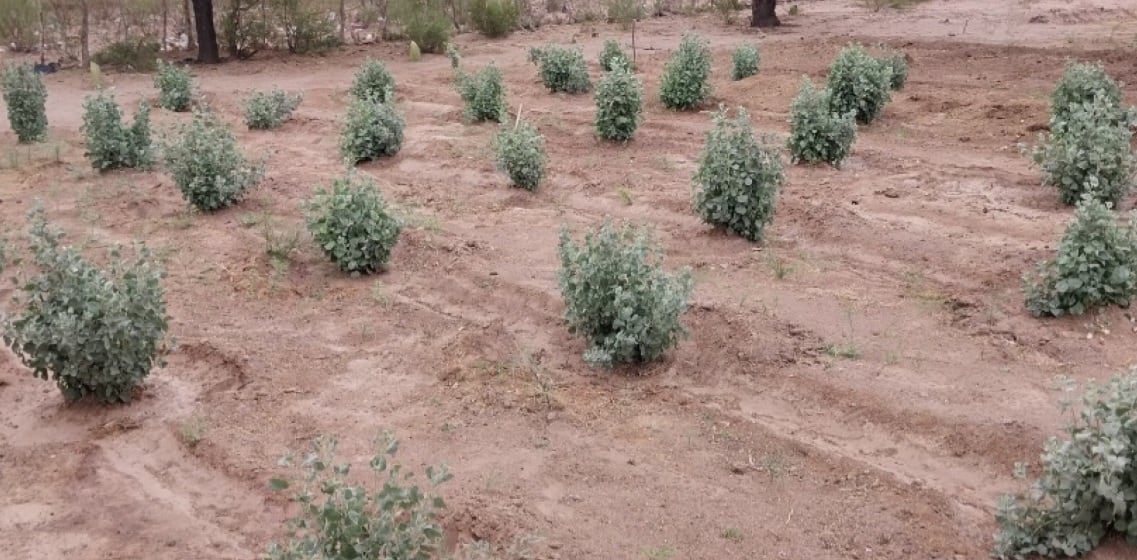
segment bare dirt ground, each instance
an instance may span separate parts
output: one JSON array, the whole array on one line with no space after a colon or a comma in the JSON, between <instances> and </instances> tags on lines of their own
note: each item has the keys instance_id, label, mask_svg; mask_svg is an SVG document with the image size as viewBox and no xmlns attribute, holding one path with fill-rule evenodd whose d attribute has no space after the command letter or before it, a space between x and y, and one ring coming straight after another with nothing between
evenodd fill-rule
<instances>
[{"instance_id":1,"label":"bare dirt ground","mask_svg":"<svg viewBox=\"0 0 1137 560\"><path fill-rule=\"evenodd\" d=\"M266 487L278 457L321 433L337 434L346 457L362 462L378 429L391 427L403 440L401 459L409 468L446 461L456 478L444 487L450 540L488 539L501 546L533 538L532 557L570 559L973 559L987 556L997 495L1019 487L1010 474L1015 461L1031 461L1062 424L1051 386L1056 374L1100 380L1137 361L1137 328L1125 309L1069 320L1036 321L1023 310L1020 275L1051 254L1072 212L1045 189L1016 146L1047 120L1047 96L1067 57L1103 60L1116 78L1137 85L1137 10L1122 0L1013 2L933 0L906 12L871 13L844 1L804 1L782 29L763 35L707 17L654 19L637 26L638 62L647 90L646 122L628 146L601 144L592 136L592 98L547 94L525 56L530 45L578 40L592 64L605 37L630 38L614 26L567 24L492 42L469 34L458 39L470 68L495 61L506 73L511 107L519 106L546 136L552 164L548 181L535 195L513 189L493 169L488 146L495 127L465 125L444 56L408 63L399 44L350 48L327 58L276 58L196 69L205 98L233 122L248 153L267 158L268 177L242 205L213 215L192 215L162 172L94 174L83 157L79 106L91 87L78 71L48 76L51 144L18 148L9 129L0 130L0 234L20 239L33 198L43 198L51 219L96 255L111 242L145 239L166 261L171 328L181 345L135 403L124 407L65 406L53 385L32 378L8 352L0 355L0 559L253 559L282 534L290 505ZM831 57L850 39L901 47L912 56L911 78L877 123L860 129L853 156L842 169L791 166L768 242L758 247L704 227L690 209L690 180L710 115L666 112L656 97L662 66L683 33L694 28L715 46L715 101L748 108L759 131L786 134L788 106L804 73L820 82ZM698 280L686 321L692 335L663 361L632 374L591 370L582 363L583 343L566 333L556 281L558 229L594 226L607 216L654 226L672 264L692 266ZM287 272L273 273L257 220L271 214L278 230L303 228L299 203L338 173L337 135L353 70L367 56L381 56L398 80L397 101L408 118L407 142L396 158L364 166L410 221L387 272L375 278L343 277L308 243L301 243ZM275 84L307 96L294 119L276 132L247 132L240 124L240 98ZM742 82L728 82L729 48L757 38L762 46L762 73ZM154 96L148 76L110 76L122 103ZM1133 552L1115 544L1095 553L1095 559L1132 558ZM159 130L188 116L154 111ZM185 427L200 426L200 444L188 446Z\"/></svg>"}]
</instances>

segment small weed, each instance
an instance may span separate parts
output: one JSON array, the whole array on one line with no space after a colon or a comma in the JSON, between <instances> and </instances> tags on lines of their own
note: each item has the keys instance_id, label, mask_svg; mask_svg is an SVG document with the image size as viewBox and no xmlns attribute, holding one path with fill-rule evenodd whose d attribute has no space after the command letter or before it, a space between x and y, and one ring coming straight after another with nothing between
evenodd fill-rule
<instances>
[{"instance_id":1,"label":"small weed","mask_svg":"<svg viewBox=\"0 0 1137 560\"><path fill-rule=\"evenodd\" d=\"M264 213L258 213L249 212L241 214L238 218L238 222L242 227L251 228L259 223Z\"/></svg>"},{"instance_id":2,"label":"small weed","mask_svg":"<svg viewBox=\"0 0 1137 560\"><path fill-rule=\"evenodd\" d=\"M938 307L944 305L947 300L947 296L932 286L927 278L920 271L909 271L904 273L903 278L904 289L908 296L912 298Z\"/></svg>"},{"instance_id":3,"label":"small weed","mask_svg":"<svg viewBox=\"0 0 1137 560\"><path fill-rule=\"evenodd\" d=\"M664 155L660 155L655 157L656 168L667 174L675 173L676 167L673 161L668 157Z\"/></svg>"},{"instance_id":4,"label":"small weed","mask_svg":"<svg viewBox=\"0 0 1137 560\"><path fill-rule=\"evenodd\" d=\"M372 284L371 295L372 299L379 305L384 308L389 308L392 302L391 297L388 293L385 286L381 280L377 280Z\"/></svg>"},{"instance_id":5,"label":"small weed","mask_svg":"<svg viewBox=\"0 0 1137 560\"><path fill-rule=\"evenodd\" d=\"M429 231L433 233L441 232L442 228L439 221L434 217L418 213L416 208L412 206L403 206L395 209L395 212L407 228Z\"/></svg>"},{"instance_id":6,"label":"small weed","mask_svg":"<svg viewBox=\"0 0 1137 560\"><path fill-rule=\"evenodd\" d=\"M863 354L859 348L854 343L843 343L839 344L830 344L825 347L825 354L831 357L857 360L861 358Z\"/></svg>"},{"instance_id":7,"label":"small weed","mask_svg":"<svg viewBox=\"0 0 1137 560\"><path fill-rule=\"evenodd\" d=\"M673 558L675 555L675 551L673 547L664 544L663 546L644 548L642 552L644 557L650 560L667 560Z\"/></svg>"},{"instance_id":8,"label":"small weed","mask_svg":"<svg viewBox=\"0 0 1137 560\"><path fill-rule=\"evenodd\" d=\"M772 479L777 479L782 477L790 470L785 457L781 452L774 451L765 453L761 459L761 469Z\"/></svg>"},{"instance_id":9,"label":"small weed","mask_svg":"<svg viewBox=\"0 0 1137 560\"><path fill-rule=\"evenodd\" d=\"M631 206L633 203L633 198L630 192L627 188L620 188L617 192L620 198L622 203L626 206Z\"/></svg>"},{"instance_id":10,"label":"small weed","mask_svg":"<svg viewBox=\"0 0 1137 560\"><path fill-rule=\"evenodd\" d=\"M737 542L742 540L742 535L741 531L737 528L733 527L729 527L724 530L721 534L722 538L733 541Z\"/></svg>"},{"instance_id":11,"label":"small weed","mask_svg":"<svg viewBox=\"0 0 1137 560\"><path fill-rule=\"evenodd\" d=\"M786 13L790 16L797 16L801 14L801 11L799 6L795 4L790 7Z\"/></svg>"},{"instance_id":12,"label":"small weed","mask_svg":"<svg viewBox=\"0 0 1137 560\"><path fill-rule=\"evenodd\" d=\"M774 276L778 280L782 280L789 276L794 271L794 267L788 263L785 259L778 257L772 253L767 253L767 262Z\"/></svg>"},{"instance_id":13,"label":"small weed","mask_svg":"<svg viewBox=\"0 0 1137 560\"><path fill-rule=\"evenodd\" d=\"M205 429L204 420L196 416L188 419L181 425L181 434L183 442L191 450L195 448L203 440Z\"/></svg>"},{"instance_id":14,"label":"small weed","mask_svg":"<svg viewBox=\"0 0 1137 560\"><path fill-rule=\"evenodd\" d=\"M281 229L277 229L275 221L266 210L258 220L262 237L265 242L265 253L275 265L279 263L286 265L291 261L292 255L299 245L302 237L302 230L296 227Z\"/></svg>"}]
</instances>

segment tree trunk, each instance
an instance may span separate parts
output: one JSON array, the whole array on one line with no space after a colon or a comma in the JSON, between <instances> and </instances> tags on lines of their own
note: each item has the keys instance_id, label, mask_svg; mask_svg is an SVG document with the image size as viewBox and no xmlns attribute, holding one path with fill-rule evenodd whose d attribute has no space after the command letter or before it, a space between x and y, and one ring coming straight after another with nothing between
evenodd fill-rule
<instances>
[{"instance_id":1,"label":"tree trunk","mask_svg":"<svg viewBox=\"0 0 1137 560\"><path fill-rule=\"evenodd\" d=\"M198 51L197 62L202 63L220 63L220 57L213 16L213 0L192 0L195 24L197 33Z\"/></svg>"},{"instance_id":2,"label":"tree trunk","mask_svg":"<svg viewBox=\"0 0 1137 560\"><path fill-rule=\"evenodd\" d=\"M340 27L339 31L340 33L340 43L343 44L346 42L346 17L345 0L340 0L339 3L339 14L338 12Z\"/></svg>"},{"instance_id":3,"label":"tree trunk","mask_svg":"<svg viewBox=\"0 0 1137 560\"><path fill-rule=\"evenodd\" d=\"M772 27L780 25L780 21L775 12L777 0L752 0L752 16L751 27Z\"/></svg>"},{"instance_id":4,"label":"tree trunk","mask_svg":"<svg viewBox=\"0 0 1137 560\"><path fill-rule=\"evenodd\" d=\"M87 0L80 0L80 7L81 11L80 34L79 38L80 46L80 58L82 66L85 70L90 70L89 35L89 9Z\"/></svg>"},{"instance_id":5,"label":"tree trunk","mask_svg":"<svg viewBox=\"0 0 1137 560\"><path fill-rule=\"evenodd\" d=\"M159 51L164 52L168 45L168 19L169 17L168 0L162 0L161 9L162 7L162 32L161 45Z\"/></svg>"},{"instance_id":6,"label":"tree trunk","mask_svg":"<svg viewBox=\"0 0 1137 560\"><path fill-rule=\"evenodd\" d=\"M185 32L187 37L186 50L196 50L196 43L194 30L194 26L192 20L191 0L183 0L183 7Z\"/></svg>"}]
</instances>

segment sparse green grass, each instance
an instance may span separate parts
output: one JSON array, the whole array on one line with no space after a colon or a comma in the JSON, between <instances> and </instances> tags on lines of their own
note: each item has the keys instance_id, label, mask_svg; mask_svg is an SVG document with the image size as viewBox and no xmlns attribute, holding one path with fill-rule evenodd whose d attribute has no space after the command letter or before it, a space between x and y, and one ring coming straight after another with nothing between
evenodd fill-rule
<instances>
[{"instance_id":1,"label":"sparse green grass","mask_svg":"<svg viewBox=\"0 0 1137 560\"><path fill-rule=\"evenodd\" d=\"M738 542L742 540L742 533L738 528L734 527L725 528L721 534L722 538L733 541Z\"/></svg>"},{"instance_id":2,"label":"sparse green grass","mask_svg":"<svg viewBox=\"0 0 1137 560\"><path fill-rule=\"evenodd\" d=\"M668 545L663 545L659 546L643 548L642 553L645 559L652 560L667 560L675 557L675 549Z\"/></svg>"},{"instance_id":3,"label":"sparse green grass","mask_svg":"<svg viewBox=\"0 0 1137 560\"><path fill-rule=\"evenodd\" d=\"M859 0L859 4L863 7L876 12L886 8L895 9L907 9L926 0Z\"/></svg>"}]
</instances>

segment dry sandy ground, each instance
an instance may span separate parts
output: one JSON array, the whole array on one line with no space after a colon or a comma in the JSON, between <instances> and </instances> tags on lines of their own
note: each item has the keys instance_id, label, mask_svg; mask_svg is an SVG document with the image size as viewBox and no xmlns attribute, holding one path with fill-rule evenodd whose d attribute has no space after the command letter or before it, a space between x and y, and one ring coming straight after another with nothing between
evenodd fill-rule
<instances>
[{"instance_id":1,"label":"dry sandy ground","mask_svg":"<svg viewBox=\"0 0 1137 560\"><path fill-rule=\"evenodd\" d=\"M444 521L452 541L486 538L501 546L529 539L533 559L973 559L987 556L997 495L1018 487L1010 472L1015 462L1036 460L1042 441L1062 425L1051 386L1058 373L1081 380L1106 378L1137 359L1133 319L1122 309L1069 320L1034 320L1023 310L1020 274L1051 253L1072 212L1045 189L1018 149L1047 118L1047 96L1067 57L1103 60L1118 79L1137 84L1137 13L1123 1L1011 2L933 0L907 12L873 14L842 1L799 2L801 13L765 36L707 18L668 17L640 24L636 40L648 97L646 122L629 145L600 144L592 135L592 99L545 93L525 59L528 46L577 39L593 62L604 38L630 39L615 27L554 26L492 42L468 34L458 38L470 68L494 61L505 70L511 107L519 106L547 137L552 173L535 195L514 189L492 167L488 146L494 126L465 126L445 57L406 62L401 45L352 48L325 58L266 59L196 69L204 96L232 122L249 154L267 158L268 177L244 203L213 215L191 214L163 172L94 174L83 159L79 106L90 89L80 72L48 76L51 144L17 148L10 130L0 130L0 233L20 239L33 198L44 198L51 219L96 255L110 242L144 238L165 260L172 329L181 346L129 407L65 406L53 385L34 379L6 352L0 360L0 559L253 559L282 534L290 504L266 488L277 457L320 433L338 434L346 458L364 460L377 429L392 428L403 438L402 462L413 468L446 461L456 475L442 490L450 505ZM759 131L785 135L788 107L803 73L822 80L827 62L850 39L901 47L912 56L911 79L876 124L860 129L853 156L842 169L791 167L768 242L758 247L704 227L690 210L690 182L709 113L670 113L657 100L659 77L667 55L689 28L709 37L715 48L715 102L747 107ZM634 372L596 372L580 360L584 345L565 331L556 283L558 229L594 226L607 216L654 226L672 264L692 266L698 282L686 321L692 335L661 362ZM278 231L302 228L300 202L338 173L337 136L353 69L367 56L383 57L398 79L397 100L408 119L407 142L398 157L364 166L410 221L388 272L375 278L346 278L305 241L284 273L273 273L256 218L271 215ZM276 132L247 132L239 124L240 99L251 90L275 85L306 93L296 117ZM727 81L730 47L754 39L762 42L762 73L742 82ZM154 96L147 76L112 76L120 102ZM1131 558L1134 552L1111 544L1092 558ZM201 424L201 444L188 446L182 427ZM188 117L155 110L159 130Z\"/></svg>"}]
</instances>

